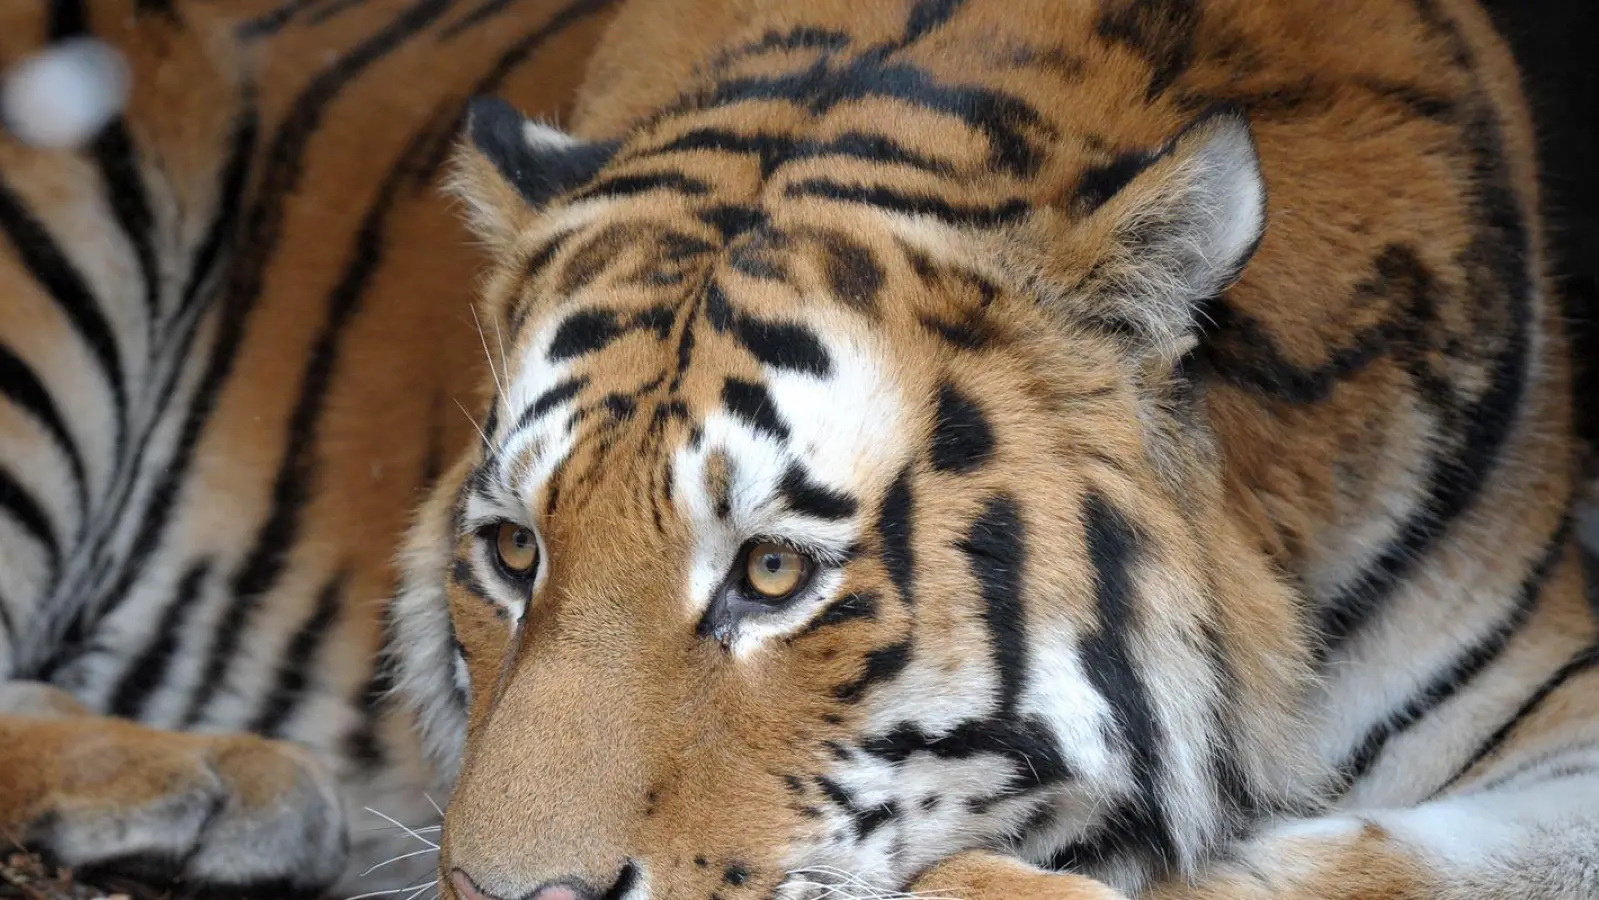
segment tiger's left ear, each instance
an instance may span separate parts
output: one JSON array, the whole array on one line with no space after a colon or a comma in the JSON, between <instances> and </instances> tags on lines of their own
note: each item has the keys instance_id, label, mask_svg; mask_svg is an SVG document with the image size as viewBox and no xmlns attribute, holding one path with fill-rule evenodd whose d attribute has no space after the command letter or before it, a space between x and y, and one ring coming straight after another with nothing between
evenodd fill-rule
<instances>
[{"instance_id":1,"label":"tiger's left ear","mask_svg":"<svg viewBox=\"0 0 1599 900\"><path fill-rule=\"evenodd\" d=\"M1266 189L1248 120L1241 111L1223 108L1203 113L1168 142L1152 152L1130 153L1082 173L1066 205L1076 250L1068 263L1078 277L1063 276L1071 296L1061 298L1068 311L1137 342L1144 361L1158 364L1177 360L1197 342L1196 325L1203 305L1230 287L1241 275L1261 241L1266 225Z\"/></svg>"},{"instance_id":2,"label":"tiger's left ear","mask_svg":"<svg viewBox=\"0 0 1599 900\"><path fill-rule=\"evenodd\" d=\"M469 102L464 138L456 151L454 171L446 190L465 203L469 228L496 251L510 245L538 212L559 195L591 180L615 154L617 143L580 140L560 130L525 118L503 99L482 96Z\"/></svg>"}]
</instances>

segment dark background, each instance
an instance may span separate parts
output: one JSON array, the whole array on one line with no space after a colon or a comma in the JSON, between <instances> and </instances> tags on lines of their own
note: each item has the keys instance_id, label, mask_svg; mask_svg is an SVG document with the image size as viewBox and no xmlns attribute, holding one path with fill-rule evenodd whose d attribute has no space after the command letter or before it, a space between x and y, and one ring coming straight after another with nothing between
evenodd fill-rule
<instances>
[{"instance_id":1,"label":"dark background","mask_svg":"<svg viewBox=\"0 0 1599 900\"><path fill-rule=\"evenodd\" d=\"M1599 445L1599 170L1599 29L1599 0L1485 0L1487 8L1512 45L1534 113L1539 134L1542 175L1542 199L1554 256L1554 272L1577 348L1577 414L1579 431L1591 446Z\"/></svg>"}]
</instances>

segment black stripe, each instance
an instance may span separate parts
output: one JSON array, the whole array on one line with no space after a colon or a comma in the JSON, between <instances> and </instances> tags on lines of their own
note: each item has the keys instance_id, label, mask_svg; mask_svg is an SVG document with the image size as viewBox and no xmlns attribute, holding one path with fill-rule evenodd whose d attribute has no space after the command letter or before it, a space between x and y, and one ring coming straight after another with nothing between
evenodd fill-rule
<instances>
[{"instance_id":1,"label":"black stripe","mask_svg":"<svg viewBox=\"0 0 1599 900\"><path fill-rule=\"evenodd\" d=\"M266 165L237 243L240 250L222 292L222 307L218 333L185 420L177 450L152 493L133 550L120 573L112 594L101 604L102 610L119 606L151 557L165 530L202 433L237 358L249 314L264 288L265 273L281 238L288 199L294 196L304 172L304 159L310 143L320 130L322 118L339 93L369 66L376 63L427 26L450 7L452 0L419 0L319 74L295 99L264 156ZM88 625L85 615L73 618L65 641L43 669L55 670L69 660Z\"/></svg>"},{"instance_id":2,"label":"black stripe","mask_svg":"<svg viewBox=\"0 0 1599 900\"><path fill-rule=\"evenodd\" d=\"M29 365L4 345L0 343L0 395L26 412L42 425L49 433L68 464L75 482L75 490L80 521L85 524L88 516L88 485L83 459L79 448L68 429L47 389Z\"/></svg>"},{"instance_id":3,"label":"black stripe","mask_svg":"<svg viewBox=\"0 0 1599 900\"><path fill-rule=\"evenodd\" d=\"M834 697L841 702L854 703L862 699L873 685L891 679L903 671L910 661L912 650L911 643L909 639L873 650L867 653L862 672L857 679L834 688Z\"/></svg>"},{"instance_id":4,"label":"black stripe","mask_svg":"<svg viewBox=\"0 0 1599 900\"><path fill-rule=\"evenodd\" d=\"M711 192L711 186L708 182L674 171L609 176L599 180L573 195L570 202L574 203L597 198L622 198L659 190L669 190L693 196L702 196Z\"/></svg>"},{"instance_id":5,"label":"black stripe","mask_svg":"<svg viewBox=\"0 0 1599 900\"><path fill-rule=\"evenodd\" d=\"M257 715L247 727L248 731L267 736L277 736L303 699L313 680L310 676L322 649L332 637L333 627L342 608L345 577L342 573L330 579L319 592L314 609L291 638L280 657L272 687Z\"/></svg>"},{"instance_id":6,"label":"black stripe","mask_svg":"<svg viewBox=\"0 0 1599 900\"><path fill-rule=\"evenodd\" d=\"M412 140L383 181L356 234L351 260L331 296L326 320L311 349L302 380L301 394L288 423L283 458L273 485L271 509L247 555L229 581L233 599L224 610L199 683L183 720L186 727L196 724L219 687L258 604L277 583L299 531L300 516L316 474L316 427L331 387L343 332L361 307L364 294L383 259L386 220L405 177L411 173L429 130L426 126ZM232 366L221 354L234 355L243 331L244 318L262 291L265 270L282 230L284 201L298 186L305 149L319 128L322 113L349 81L447 11L451 0L422 0L320 75L302 96L274 142L261 194L265 200L252 214L236 279L229 285L229 316L203 383L207 389L194 411L205 419L215 401L215 391Z\"/></svg>"},{"instance_id":7,"label":"black stripe","mask_svg":"<svg viewBox=\"0 0 1599 900\"><path fill-rule=\"evenodd\" d=\"M631 158L641 159L681 152L709 152L758 156L762 177L769 177L782 164L835 156L858 159L886 165L902 165L932 174L948 176L956 173L956 167L950 162L921 154L907 148L885 135L854 131L846 132L826 141L797 140L785 134L741 133L721 128L705 127L684 132L664 145L639 152Z\"/></svg>"},{"instance_id":8,"label":"black stripe","mask_svg":"<svg viewBox=\"0 0 1599 900\"><path fill-rule=\"evenodd\" d=\"M1145 99L1149 102L1156 100L1189 68L1195 57L1196 33L1199 27L1200 13L1198 0L1116 0L1105 4L1096 26L1097 33L1105 40L1122 45L1143 58L1151 71Z\"/></svg>"},{"instance_id":9,"label":"black stripe","mask_svg":"<svg viewBox=\"0 0 1599 900\"><path fill-rule=\"evenodd\" d=\"M1509 613L1490 630L1466 649L1404 706L1370 729L1351 755L1340 767L1345 790L1370 770L1389 741L1400 735L1465 688L1499 656L1530 619L1542 596L1543 588L1570 547L1573 520L1567 515L1521 585Z\"/></svg>"},{"instance_id":10,"label":"black stripe","mask_svg":"<svg viewBox=\"0 0 1599 900\"><path fill-rule=\"evenodd\" d=\"M1137 815L1123 822L1154 850L1162 862L1171 863L1177 859L1176 843L1160 802L1160 748L1165 746L1164 730L1158 721L1132 647L1139 625L1137 590L1132 570L1140 550L1140 538L1122 512L1096 492L1085 497L1082 516L1087 548L1095 579L1098 630L1082 640L1080 650L1087 677L1112 710L1125 752L1129 754L1137 795L1132 804Z\"/></svg>"},{"instance_id":11,"label":"black stripe","mask_svg":"<svg viewBox=\"0 0 1599 900\"><path fill-rule=\"evenodd\" d=\"M871 591L845 593L822 610L796 637L855 620L871 621L876 619L880 600L878 595Z\"/></svg>"},{"instance_id":12,"label":"black stripe","mask_svg":"<svg viewBox=\"0 0 1599 900\"><path fill-rule=\"evenodd\" d=\"M120 457L125 436L128 404L122 358L113 329L88 284L51 237L4 181L0 178L0 225L30 276L48 292L96 361L111 393L115 424L114 454Z\"/></svg>"},{"instance_id":13,"label":"black stripe","mask_svg":"<svg viewBox=\"0 0 1599 900\"><path fill-rule=\"evenodd\" d=\"M639 865L629 860L623 867L618 877L605 893L599 900L625 900L631 892L639 877Z\"/></svg>"},{"instance_id":14,"label":"black stripe","mask_svg":"<svg viewBox=\"0 0 1599 900\"><path fill-rule=\"evenodd\" d=\"M575 397L588 383L587 376L574 376L560 382L543 392L522 414L507 438L516 435L553 409Z\"/></svg>"},{"instance_id":15,"label":"black stripe","mask_svg":"<svg viewBox=\"0 0 1599 900\"><path fill-rule=\"evenodd\" d=\"M665 144L633 155L632 160L684 152L709 152L758 156L763 177L768 177L780 163L790 157L796 143L789 135L760 133L746 134L715 127L704 127L686 131Z\"/></svg>"},{"instance_id":16,"label":"black stripe","mask_svg":"<svg viewBox=\"0 0 1599 900\"><path fill-rule=\"evenodd\" d=\"M819 50L835 52L847 48L853 39L844 31L825 29L814 26L797 26L785 32L769 30L758 40L738 47L719 55L712 64L712 68L723 68L741 59L778 52L798 50Z\"/></svg>"},{"instance_id":17,"label":"black stripe","mask_svg":"<svg viewBox=\"0 0 1599 900\"><path fill-rule=\"evenodd\" d=\"M236 33L241 40L246 42L273 35L280 31L302 12L324 0L288 0L281 5L239 25Z\"/></svg>"},{"instance_id":18,"label":"black stripe","mask_svg":"<svg viewBox=\"0 0 1599 900\"><path fill-rule=\"evenodd\" d=\"M370 0L328 0L325 6L312 12L307 19L307 24L313 26L321 25L340 14L367 4Z\"/></svg>"},{"instance_id":19,"label":"black stripe","mask_svg":"<svg viewBox=\"0 0 1599 900\"><path fill-rule=\"evenodd\" d=\"M830 520L840 520L854 515L857 509L857 502L848 495L819 484L812 480L801 465L796 462L789 465L779 483L779 491L792 512L816 518Z\"/></svg>"},{"instance_id":20,"label":"black stripe","mask_svg":"<svg viewBox=\"0 0 1599 900\"><path fill-rule=\"evenodd\" d=\"M1462 133L1471 161L1469 182L1474 188L1476 232L1458 257L1465 263L1468 301L1472 309L1504 309L1506 329L1488 386L1476 403L1455 413L1462 430L1455 443L1462 448L1456 456L1436 461L1428 478L1426 492L1416 511L1404 522L1397 537L1355 585L1348 586L1323 606L1319 625L1325 641L1319 652L1323 659L1361 628L1440 540L1453 521L1473 506L1496 465L1522 405L1529 365L1530 325L1534 319L1528 231L1504 151L1500 122L1478 83L1473 107ZM1448 35L1467 64L1471 61L1470 48L1451 27Z\"/></svg>"},{"instance_id":21,"label":"black stripe","mask_svg":"<svg viewBox=\"0 0 1599 900\"><path fill-rule=\"evenodd\" d=\"M13 642L17 634L15 622L5 595L0 595L0 641L8 652L13 649Z\"/></svg>"},{"instance_id":22,"label":"black stripe","mask_svg":"<svg viewBox=\"0 0 1599 900\"><path fill-rule=\"evenodd\" d=\"M107 125L91 143L89 151L96 163L112 215L132 248L144 283L144 299L151 337L160 314L160 276L153 240L154 219L139 165L138 155L123 119L118 118Z\"/></svg>"},{"instance_id":23,"label":"black stripe","mask_svg":"<svg viewBox=\"0 0 1599 900\"><path fill-rule=\"evenodd\" d=\"M929 452L933 468L944 473L963 474L975 471L984 465L993 453L996 445L992 429L980 406L952 383L944 382L940 388Z\"/></svg>"},{"instance_id":24,"label":"black stripe","mask_svg":"<svg viewBox=\"0 0 1599 900\"><path fill-rule=\"evenodd\" d=\"M707 317L715 330L722 333L733 332L745 349L765 365L822 378L830 377L831 359L821 341L809 327L798 323L769 321L746 314L734 307L719 283L712 279L705 293L705 306Z\"/></svg>"},{"instance_id":25,"label":"black stripe","mask_svg":"<svg viewBox=\"0 0 1599 900\"><path fill-rule=\"evenodd\" d=\"M886 491L880 506L877 526L883 564L902 601L908 605L914 604L915 596L914 509L914 498L911 485L912 471L908 465L900 473Z\"/></svg>"},{"instance_id":26,"label":"black stripe","mask_svg":"<svg viewBox=\"0 0 1599 900\"><path fill-rule=\"evenodd\" d=\"M860 745L863 752L892 763L903 762L914 754L925 753L940 759L967 759L977 755L992 754L1011 760L1014 766L1011 788L1045 785L1076 777L1063 759L1050 727L1035 717L1005 719L969 720L935 736L927 733L911 722L901 722L886 734L866 739Z\"/></svg>"},{"instance_id":27,"label":"black stripe","mask_svg":"<svg viewBox=\"0 0 1599 900\"><path fill-rule=\"evenodd\" d=\"M106 707L111 715L140 722L146 712L149 700L166 681L180 647L182 634L188 630L190 616L197 603L204 595L203 589L211 569L211 561L205 560L192 565L180 579L149 639L116 680L117 687Z\"/></svg>"},{"instance_id":28,"label":"black stripe","mask_svg":"<svg viewBox=\"0 0 1599 900\"><path fill-rule=\"evenodd\" d=\"M484 0L480 4L468 12L463 17L441 30L438 38L441 43L455 38L465 32L503 12L513 4L516 0Z\"/></svg>"},{"instance_id":29,"label":"black stripe","mask_svg":"<svg viewBox=\"0 0 1599 900\"><path fill-rule=\"evenodd\" d=\"M901 48L921 40L925 36L948 22L964 4L964 0L917 0L909 15L903 36L900 41Z\"/></svg>"},{"instance_id":30,"label":"black stripe","mask_svg":"<svg viewBox=\"0 0 1599 900\"><path fill-rule=\"evenodd\" d=\"M721 399L728 412L749 426L781 442L787 442L790 438L789 428L783 421L764 385L729 376L724 382Z\"/></svg>"},{"instance_id":31,"label":"black stripe","mask_svg":"<svg viewBox=\"0 0 1599 900\"><path fill-rule=\"evenodd\" d=\"M549 361L559 362L589 354L603 349L630 329L620 321L616 312L606 309L583 309L573 313L561 322L552 339L548 354Z\"/></svg>"},{"instance_id":32,"label":"black stripe","mask_svg":"<svg viewBox=\"0 0 1599 900\"><path fill-rule=\"evenodd\" d=\"M1035 174L1042 156L1022 132L1029 127L1048 134L1051 130L1032 106L1017 97L982 87L939 84L924 71L908 63L885 64L880 54L863 54L834 70L825 56L806 69L776 75L729 78L704 93L689 95L661 112L661 117L696 109L708 109L746 102L785 101L801 106L814 115L822 115L840 104L870 99L897 100L921 110L956 118L985 135L990 145L989 166L1023 178Z\"/></svg>"},{"instance_id":33,"label":"black stripe","mask_svg":"<svg viewBox=\"0 0 1599 900\"><path fill-rule=\"evenodd\" d=\"M49 21L47 32L47 40L52 43L87 34L89 29L86 7L82 0L50 0Z\"/></svg>"},{"instance_id":34,"label":"black stripe","mask_svg":"<svg viewBox=\"0 0 1599 900\"><path fill-rule=\"evenodd\" d=\"M391 601L385 606L382 618L381 641L370 675L356 699L356 704L361 711L361 721L345 738L344 753L364 771L372 772L384 767L388 761L388 755L381 740L380 729L383 719L391 704L391 694L396 687L397 655L395 613L395 604Z\"/></svg>"},{"instance_id":35,"label":"black stripe","mask_svg":"<svg viewBox=\"0 0 1599 900\"><path fill-rule=\"evenodd\" d=\"M218 178L218 201L211 220L194 252L181 294L180 316L208 294L201 294L221 258L237 225L259 132L259 122L254 106L254 91L250 88L245 99L246 106L236 119L232 131L229 154Z\"/></svg>"},{"instance_id":36,"label":"black stripe","mask_svg":"<svg viewBox=\"0 0 1599 900\"><path fill-rule=\"evenodd\" d=\"M61 564L62 548L54 527L44 509L39 502L4 466L0 464L0 513L4 513L14 520L22 530L41 546L48 559L52 577L58 572ZM51 589L46 585L46 593Z\"/></svg>"},{"instance_id":37,"label":"black stripe","mask_svg":"<svg viewBox=\"0 0 1599 900\"><path fill-rule=\"evenodd\" d=\"M121 566L106 564L103 569L111 580L108 588L104 579L95 585L93 596L100 598L93 611L88 604L71 620L55 652L38 673L45 679L72 657L88 629L87 618L91 611L105 618L121 607L145 566L153 556L198 441L203 421L196 413L206 401L203 387L196 392L176 448L152 486L135 538ZM171 320L181 331L163 338L163 355L170 359L188 360L200 325L199 305L212 299L211 291L203 291L233 232L254 155L257 120L252 107L237 118L230 157L220 177L218 207L194 257L186 283L180 313ZM136 481L129 477L121 487L119 494L101 518L107 528L125 521ZM124 471L136 474L144 470L143 461L161 420L158 416L135 444ZM172 365L160 387L154 409L167 410L186 366Z\"/></svg>"},{"instance_id":38,"label":"black stripe","mask_svg":"<svg viewBox=\"0 0 1599 900\"><path fill-rule=\"evenodd\" d=\"M724 243L750 231L766 226L768 221L766 213L757 207L737 204L723 204L700 210L696 213L696 217L717 230L720 238Z\"/></svg>"},{"instance_id":39,"label":"black stripe","mask_svg":"<svg viewBox=\"0 0 1599 900\"><path fill-rule=\"evenodd\" d=\"M1011 199L995 206L960 206L931 194L908 194L879 186L847 185L825 179L807 179L789 184L784 190L788 197L815 197L870 206L901 214L934 218L949 225L961 227L990 228L1015 222L1029 212L1028 204L1022 199Z\"/></svg>"},{"instance_id":40,"label":"black stripe","mask_svg":"<svg viewBox=\"0 0 1599 900\"><path fill-rule=\"evenodd\" d=\"M989 634L989 647L998 677L999 705L995 715L1006 718L1013 716L1026 685L1028 645L1022 594L1024 569L1027 561L1026 529L1015 499L1003 495L990 498L957 546L965 555L983 603L981 615Z\"/></svg>"},{"instance_id":41,"label":"black stripe","mask_svg":"<svg viewBox=\"0 0 1599 900\"><path fill-rule=\"evenodd\" d=\"M887 136L871 133L851 131L841 134L826 142L805 141L796 145L785 161L791 161L838 156L859 159L885 165L901 165L932 174L947 176L957 174L953 163L913 151Z\"/></svg>"},{"instance_id":42,"label":"black stripe","mask_svg":"<svg viewBox=\"0 0 1599 900\"><path fill-rule=\"evenodd\" d=\"M1594 643L1582 649L1546 679L1510 718L1505 722L1477 749L1463 766L1434 793L1433 797L1440 796L1471 772L1478 765L1503 746L1519 725L1536 712L1549 697L1572 679L1599 667L1599 643Z\"/></svg>"}]
</instances>

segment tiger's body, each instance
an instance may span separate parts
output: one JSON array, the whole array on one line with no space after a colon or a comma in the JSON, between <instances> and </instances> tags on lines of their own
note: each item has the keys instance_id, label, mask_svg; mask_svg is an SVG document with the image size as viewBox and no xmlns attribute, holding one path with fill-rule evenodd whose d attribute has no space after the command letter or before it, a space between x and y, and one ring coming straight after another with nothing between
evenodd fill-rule
<instances>
[{"instance_id":1,"label":"tiger's body","mask_svg":"<svg viewBox=\"0 0 1599 900\"><path fill-rule=\"evenodd\" d=\"M136 204L99 199L117 158L0 147L12 251L1 335L59 412L7 379L1 533L11 715L0 720L0 822L70 863L148 864L205 885L312 888L404 850L341 839L362 804L419 822L429 787L455 787L442 833L441 891L455 898L781 900L913 890L958 897L1565 898L1599 894L1599 634L1569 525L1574 479L1567 353L1543 272L1531 133L1511 62L1478 8L1455 0L1083 0L633 0L619 10L582 74L601 4L287 3L254 20L264 75L204 40L202 3L170 20L147 0L127 36L137 90L125 124L152 195L144 252ZM477 103L455 183L491 259L475 330L464 306L473 259L430 192L465 96L500 92L528 112L552 109L583 76L569 135ZM0 28L4 60L46 39L47 17ZM41 228L89 286L76 291L25 237ZM403 706L378 704L381 621ZM203 235L224 212L238 222L212 265ZM481 388L480 440L450 408ZM175 46L197 59L163 69L137 49ZM751 592L797 571L804 577L780 602ZM113 3L88 18L96 33L124 20ZM408 540L400 523L420 490L427 494ZM402 542L401 591L391 610L392 556ZM85 290L106 324L84 324Z\"/></svg>"},{"instance_id":2,"label":"tiger's body","mask_svg":"<svg viewBox=\"0 0 1599 900\"><path fill-rule=\"evenodd\" d=\"M1477 6L1450 0L1088 0L636 1L623 7L595 53L568 133L527 123L504 104L478 103L453 187L493 256L481 310L508 340L482 437L439 481L411 538L397 617L401 687L420 707L433 756L458 778L440 841L446 897L728 900L918 891L965 900L1118 896L1308 898L1592 897L1599 893L1599 635L1570 524L1575 475L1567 352L1543 270L1532 132L1510 58Z\"/></svg>"},{"instance_id":3,"label":"tiger's body","mask_svg":"<svg viewBox=\"0 0 1599 900\"><path fill-rule=\"evenodd\" d=\"M363 807L420 827L437 818L428 796L446 800L426 773L405 711L384 705L377 667L384 599L393 595L395 546L428 479L475 434L468 415L487 365L470 307L478 254L436 188L466 98L486 88L553 114L569 96L606 15L603 3L544 0L487 6L474 0L55 2L0 3L0 71L53 42L91 34L119 48L130 64L132 92L125 117L80 152L29 148L0 128L0 676L0 840L24 842L84 871L106 864L219 888L250 887L272 896L341 879L345 895L407 884L433 862L414 857L358 878L368 867L422 846Z\"/></svg>"}]
</instances>

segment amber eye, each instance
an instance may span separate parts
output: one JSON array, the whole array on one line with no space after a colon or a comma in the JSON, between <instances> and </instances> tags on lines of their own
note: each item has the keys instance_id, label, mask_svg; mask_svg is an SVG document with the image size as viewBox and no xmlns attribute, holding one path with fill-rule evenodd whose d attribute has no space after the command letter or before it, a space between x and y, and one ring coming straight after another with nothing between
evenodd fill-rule
<instances>
[{"instance_id":1,"label":"amber eye","mask_svg":"<svg viewBox=\"0 0 1599 900\"><path fill-rule=\"evenodd\" d=\"M525 577L533 573L539 560L539 552L536 537L530 529L512 522L502 522L497 526L495 540L499 565L506 574L515 577Z\"/></svg>"},{"instance_id":2,"label":"amber eye","mask_svg":"<svg viewBox=\"0 0 1599 900\"><path fill-rule=\"evenodd\" d=\"M806 556L788 547L773 542L761 542L751 546L746 555L746 582L755 596L751 598L768 601L778 601L786 598L804 586L811 573L812 563Z\"/></svg>"}]
</instances>

